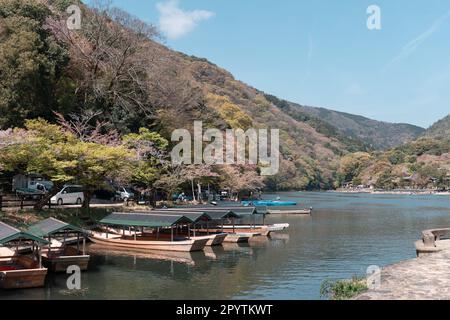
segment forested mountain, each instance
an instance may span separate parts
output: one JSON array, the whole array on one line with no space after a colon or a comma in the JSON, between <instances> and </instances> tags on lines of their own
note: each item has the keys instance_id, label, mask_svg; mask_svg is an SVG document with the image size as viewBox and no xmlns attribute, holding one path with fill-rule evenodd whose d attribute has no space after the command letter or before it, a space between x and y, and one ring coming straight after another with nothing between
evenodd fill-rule
<instances>
[{"instance_id":1,"label":"forested mountain","mask_svg":"<svg viewBox=\"0 0 450 320\"><path fill-rule=\"evenodd\" d=\"M440 137L444 138L450 136L450 115L447 115L446 117L438 121L429 128L424 132L424 136L429 137Z\"/></svg>"},{"instance_id":2,"label":"forested mountain","mask_svg":"<svg viewBox=\"0 0 450 320\"><path fill-rule=\"evenodd\" d=\"M342 135L363 141L368 145L375 149L387 149L392 148L413 140L420 136L425 130L420 127L408 124L400 123L389 123L370 119L357 115L320 108L298 105L300 104L289 103L289 109L293 112L301 112L316 118L320 119L339 130Z\"/></svg>"},{"instance_id":3,"label":"forested mountain","mask_svg":"<svg viewBox=\"0 0 450 320\"><path fill-rule=\"evenodd\" d=\"M121 135L138 132L139 128L148 128L168 139L175 128L191 128L194 120L204 120L204 127L230 128L266 127L280 129L282 159L280 173L264 180L269 189L313 189L334 187L341 157L353 152L363 152L397 146L420 135L424 129L404 124L390 124L330 110L300 106L264 93L236 79L227 71L206 60L174 51L163 45L157 29L118 9L105 7L89 8L80 3L83 13L83 22L81 30L68 30L66 23L67 15L64 10L74 1L60 0L0 0L0 129L22 127L27 119L41 117L54 124L58 120L54 112L83 121L93 114L103 127L115 130Z\"/></svg>"},{"instance_id":4,"label":"forested mountain","mask_svg":"<svg viewBox=\"0 0 450 320\"><path fill-rule=\"evenodd\" d=\"M449 122L448 116L429 128L422 136L415 140L384 152L375 152L369 153L361 152L349 154L345 156L341 159L336 182L336 187L345 183L350 183L354 185L360 185L373 186L377 188L387 189L398 188L437 188L446 189L450 187L450 138L448 134Z\"/></svg>"}]
</instances>

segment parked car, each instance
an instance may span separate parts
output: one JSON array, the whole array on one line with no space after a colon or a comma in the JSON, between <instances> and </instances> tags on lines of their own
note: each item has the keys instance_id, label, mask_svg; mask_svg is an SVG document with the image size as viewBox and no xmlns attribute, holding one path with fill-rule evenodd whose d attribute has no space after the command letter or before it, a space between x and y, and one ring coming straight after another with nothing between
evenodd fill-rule
<instances>
[{"instance_id":1,"label":"parked car","mask_svg":"<svg viewBox=\"0 0 450 320\"><path fill-rule=\"evenodd\" d=\"M82 186L73 185L69 185L67 186L66 186L54 196L51 199L51 203L54 204L60 205L67 204L82 204L84 200L84 196Z\"/></svg>"},{"instance_id":2,"label":"parked car","mask_svg":"<svg viewBox=\"0 0 450 320\"><path fill-rule=\"evenodd\" d=\"M133 200L135 198L135 194L133 190L131 188L127 187L119 187L116 192L116 199L123 201Z\"/></svg>"}]
</instances>

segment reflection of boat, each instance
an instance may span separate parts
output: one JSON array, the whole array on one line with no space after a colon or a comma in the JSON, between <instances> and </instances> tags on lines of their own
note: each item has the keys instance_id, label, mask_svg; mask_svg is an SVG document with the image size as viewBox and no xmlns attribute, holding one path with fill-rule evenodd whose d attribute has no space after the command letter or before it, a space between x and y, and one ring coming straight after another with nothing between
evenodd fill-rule
<instances>
[{"instance_id":1,"label":"reflection of boat","mask_svg":"<svg viewBox=\"0 0 450 320\"><path fill-rule=\"evenodd\" d=\"M191 265L196 265L195 260L193 255L189 252L180 252L170 251L166 252L158 251L154 251L143 249L138 249L122 248L118 247L113 249L109 246L106 246L99 244L94 243L89 245L87 249L90 254L94 254L112 256L128 256L138 258L155 260L162 261L168 261L186 264Z\"/></svg>"},{"instance_id":2,"label":"reflection of boat","mask_svg":"<svg viewBox=\"0 0 450 320\"><path fill-rule=\"evenodd\" d=\"M298 204L295 202L291 201L271 200L248 200L244 201L240 201L243 206L266 206L270 207L275 206L295 206Z\"/></svg>"},{"instance_id":3,"label":"reflection of boat","mask_svg":"<svg viewBox=\"0 0 450 320\"><path fill-rule=\"evenodd\" d=\"M42 262L40 252L40 246L44 244L49 244L46 240L25 232L19 230L1 222L0 223L0 244L5 245L18 246L19 243L30 241L33 248L33 256L22 256L7 247L2 248L2 254L0 258L0 288L7 289L17 289L43 287L47 273L47 269L42 267Z\"/></svg>"},{"instance_id":4,"label":"reflection of boat","mask_svg":"<svg viewBox=\"0 0 450 320\"><path fill-rule=\"evenodd\" d=\"M270 237L271 239L276 240L282 240L280 241L288 242L290 238L290 235L287 233L272 233Z\"/></svg>"},{"instance_id":5,"label":"reflection of boat","mask_svg":"<svg viewBox=\"0 0 450 320\"><path fill-rule=\"evenodd\" d=\"M92 231L89 237L94 243L117 247L169 251L180 251L184 252L199 251L203 249L208 241L208 239L191 239L174 235L174 228L181 226L192 224L192 219L180 215L137 213L113 213L100 221L100 224L117 227L128 227L130 232L132 227L135 234L131 235L120 234L105 232ZM160 228L170 229L170 234L159 233ZM144 232L144 228L152 228L152 233Z\"/></svg>"},{"instance_id":6,"label":"reflection of boat","mask_svg":"<svg viewBox=\"0 0 450 320\"><path fill-rule=\"evenodd\" d=\"M222 247L223 247L224 252L239 252L244 253L249 255L253 255L253 249L252 249L250 244L248 243L224 243Z\"/></svg>"},{"instance_id":7,"label":"reflection of boat","mask_svg":"<svg viewBox=\"0 0 450 320\"><path fill-rule=\"evenodd\" d=\"M81 229L61 221L53 218L49 218L32 225L28 230L28 232L48 240L50 243L47 249L44 249L42 253L43 264L51 271L56 272L66 272L68 267L74 265L78 266L82 271L87 270L90 257L85 254L85 234ZM76 235L76 247L68 246L65 240L74 235ZM80 250L80 241L82 237L83 243L82 250Z\"/></svg>"}]
</instances>

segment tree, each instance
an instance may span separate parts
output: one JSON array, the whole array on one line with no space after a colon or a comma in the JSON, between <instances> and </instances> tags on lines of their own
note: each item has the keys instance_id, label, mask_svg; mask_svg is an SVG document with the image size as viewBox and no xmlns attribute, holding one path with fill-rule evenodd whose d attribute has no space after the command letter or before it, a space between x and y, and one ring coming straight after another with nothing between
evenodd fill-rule
<instances>
[{"instance_id":1,"label":"tree","mask_svg":"<svg viewBox=\"0 0 450 320\"><path fill-rule=\"evenodd\" d=\"M141 128L138 134L129 134L123 137L123 144L129 149L134 151L134 161L136 164L132 170L132 182L141 188L145 192L153 191L153 184L161 174L165 163L166 151L169 142L156 132L153 132L146 128Z\"/></svg>"},{"instance_id":2,"label":"tree","mask_svg":"<svg viewBox=\"0 0 450 320\"><path fill-rule=\"evenodd\" d=\"M224 165L219 168L221 179L220 186L225 189L228 189L230 192L230 196L237 192L237 199L241 198L242 194L245 192L255 192L259 190L264 187L263 179L258 174L255 166L245 165L247 166L229 165Z\"/></svg>"},{"instance_id":3,"label":"tree","mask_svg":"<svg viewBox=\"0 0 450 320\"><path fill-rule=\"evenodd\" d=\"M184 166L182 170L182 176L187 180L191 181L191 186L193 198L194 201L202 202L201 195L201 181L206 178L218 177L218 174L212 170L211 166L202 164L203 165L192 165ZM194 180L197 180L198 192L198 196L196 201L195 193Z\"/></svg>"},{"instance_id":4,"label":"tree","mask_svg":"<svg viewBox=\"0 0 450 320\"><path fill-rule=\"evenodd\" d=\"M154 184L154 187L163 191L166 192L168 201L172 201L172 197L175 192L180 186L180 185L186 181L182 174L182 166L175 166L168 163L165 167L165 173L162 174Z\"/></svg>"},{"instance_id":5,"label":"tree","mask_svg":"<svg viewBox=\"0 0 450 320\"><path fill-rule=\"evenodd\" d=\"M129 150L122 146L108 146L97 143L81 141L58 125L53 125L42 119L25 121L25 129L14 129L11 135L16 137L16 141L21 138L20 142L13 143L4 147L0 155L0 165L7 171L21 173L33 173L40 174L55 184L52 190L36 205L36 209L41 209L48 201L54 195L67 183L76 183L84 185L85 200L82 206L88 209L93 191L102 186L108 177L117 179L121 178L126 179L131 164L130 160L133 155Z\"/></svg>"},{"instance_id":6,"label":"tree","mask_svg":"<svg viewBox=\"0 0 450 320\"><path fill-rule=\"evenodd\" d=\"M368 165L368 164L371 159L371 155L367 153L363 152L357 152L355 153L349 154L341 158L339 166L337 173L337 177L336 186L338 187L344 182L350 182L357 178L361 172L364 167Z\"/></svg>"},{"instance_id":7,"label":"tree","mask_svg":"<svg viewBox=\"0 0 450 320\"><path fill-rule=\"evenodd\" d=\"M36 1L22 0L0 0L0 128L6 128L23 125L25 119L41 117L48 119L52 118L52 111L59 108L55 92L63 70L68 62L68 53L62 44L55 39L51 33L44 26L46 19L51 16L50 10L43 4Z\"/></svg>"},{"instance_id":8,"label":"tree","mask_svg":"<svg viewBox=\"0 0 450 320\"><path fill-rule=\"evenodd\" d=\"M154 109L149 101L150 92L147 83L148 76L147 67L153 57L149 48L151 39L156 39L159 35L154 26L149 25L119 9L110 7L106 1L94 1L90 8L83 7L83 28L77 31L68 29L64 19L50 19L47 24L59 41L65 43L69 49L71 59L67 71L72 84L72 91L76 98L75 103L86 109L102 110L102 117L109 119L121 131L136 130L153 118Z\"/></svg>"}]
</instances>

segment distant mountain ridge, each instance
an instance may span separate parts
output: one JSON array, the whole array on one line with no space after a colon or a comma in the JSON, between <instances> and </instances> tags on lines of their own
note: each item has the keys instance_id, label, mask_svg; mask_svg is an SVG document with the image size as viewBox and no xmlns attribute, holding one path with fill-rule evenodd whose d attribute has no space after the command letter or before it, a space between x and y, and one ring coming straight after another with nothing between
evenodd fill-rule
<instances>
[{"instance_id":1,"label":"distant mountain ridge","mask_svg":"<svg viewBox=\"0 0 450 320\"><path fill-rule=\"evenodd\" d=\"M358 115L351 114L318 107L305 106L294 103L290 103L291 109L297 109L306 114L320 119L336 128L345 136L360 140L373 148L383 150L393 148L415 139L425 132L425 129L414 125L403 123L390 123L371 119Z\"/></svg>"},{"instance_id":2,"label":"distant mountain ridge","mask_svg":"<svg viewBox=\"0 0 450 320\"><path fill-rule=\"evenodd\" d=\"M426 137L446 138L450 136L450 114L435 123L422 134Z\"/></svg>"}]
</instances>

